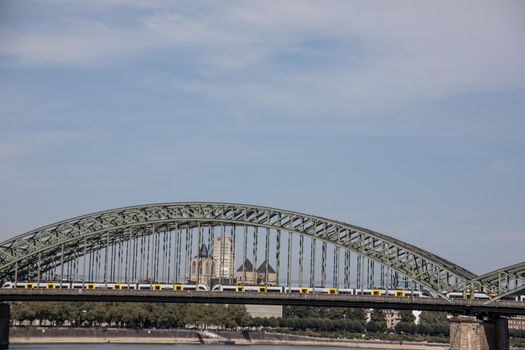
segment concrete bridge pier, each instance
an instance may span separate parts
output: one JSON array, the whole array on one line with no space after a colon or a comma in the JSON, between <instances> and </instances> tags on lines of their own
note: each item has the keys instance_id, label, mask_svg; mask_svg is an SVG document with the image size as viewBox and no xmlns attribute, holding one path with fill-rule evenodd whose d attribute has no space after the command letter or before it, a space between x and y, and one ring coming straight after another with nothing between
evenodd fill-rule
<instances>
[{"instance_id":1,"label":"concrete bridge pier","mask_svg":"<svg viewBox=\"0 0 525 350\"><path fill-rule=\"evenodd\" d=\"M481 317L469 316L454 316L450 321L450 350L509 350L508 319L497 316L485 316Z\"/></svg>"},{"instance_id":2,"label":"concrete bridge pier","mask_svg":"<svg viewBox=\"0 0 525 350\"><path fill-rule=\"evenodd\" d=\"M3 349L8 349L9 347L9 334L10 314L10 307L8 304L4 303L0 303L0 350Z\"/></svg>"}]
</instances>

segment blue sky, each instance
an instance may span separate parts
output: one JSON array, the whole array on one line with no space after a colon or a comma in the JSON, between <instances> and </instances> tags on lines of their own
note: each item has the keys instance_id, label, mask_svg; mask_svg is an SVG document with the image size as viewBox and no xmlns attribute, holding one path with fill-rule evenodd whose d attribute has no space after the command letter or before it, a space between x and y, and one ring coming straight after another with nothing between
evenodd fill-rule
<instances>
[{"instance_id":1,"label":"blue sky","mask_svg":"<svg viewBox=\"0 0 525 350\"><path fill-rule=\"evenodd\" d=\"M188 2L147 0L37 1L1 0L0 9L0 240L64 218L115 207L165 201L226 201L265 205L312 213L364 226L413 243L479 273L524 260L525 228L525 137L525 3L521 0L490 2L468 1L413 2L397 1L274 1Z\"/></svg>"}]
</instances>

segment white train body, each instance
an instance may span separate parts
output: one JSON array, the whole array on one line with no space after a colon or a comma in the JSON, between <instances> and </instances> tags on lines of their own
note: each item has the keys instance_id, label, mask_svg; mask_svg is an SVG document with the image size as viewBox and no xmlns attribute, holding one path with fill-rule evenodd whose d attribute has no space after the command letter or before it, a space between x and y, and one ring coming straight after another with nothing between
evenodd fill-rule
<instances>
[{"instance_id":1,"label":"white train body","mask_svg":"<svg viewBox=\"0 0 525 350\"><path fill-rule=\"evenodd\" d=\"M314 294L331 294L358 295L374 297L419 298L426 298L431 297L429 293L425 291L395 289L391 290L381 289L334 288L326 287L306 287L292 286L288 287L280 286L250 285L221 285L219 284L212 287L211 291L216 292L236 292L259 293L281 293ZM182 291L210 291L209 287L203 284L152 283L123 283L75 282L33 282L29 281L23 282L9 282L4 283L1 288L8 289L87 289L126 290L137 290ZM484 293L474 292L473 298L470 292L445 292L444 296L453 299L472 298L478 300L489 300L495 295L488 295ZM507 296L501 299L508 300L525 302L525 295L520 295L516 296Z\"/></svg>"}]
</instances>

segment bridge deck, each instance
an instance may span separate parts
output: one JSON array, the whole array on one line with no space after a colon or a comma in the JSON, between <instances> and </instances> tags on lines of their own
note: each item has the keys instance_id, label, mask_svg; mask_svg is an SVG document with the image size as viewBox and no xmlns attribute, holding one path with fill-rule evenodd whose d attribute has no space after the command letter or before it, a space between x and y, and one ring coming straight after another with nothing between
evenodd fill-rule
<instances>
[{"instance_id":1,"label":"bridge deck","mask_svg":"<svg viewBox=\"0 0 525 350\"><path fill-rule=\"evenodd\" d=\"M184 291L180 292L147 290L131 291L97 289L93 290L81 289L0 289L0 301L72 301L139 302L201 303L289 305L333 307L393 309L441 311L457 314L487 314L510 315L525 315L525 302L501 301L488 304L483 300L472 300L464 299L448 300L441 298L400 298L383 296L379 297L356 295L299 294L277 293L255 293Z\"/></svg>"}]
</instances>

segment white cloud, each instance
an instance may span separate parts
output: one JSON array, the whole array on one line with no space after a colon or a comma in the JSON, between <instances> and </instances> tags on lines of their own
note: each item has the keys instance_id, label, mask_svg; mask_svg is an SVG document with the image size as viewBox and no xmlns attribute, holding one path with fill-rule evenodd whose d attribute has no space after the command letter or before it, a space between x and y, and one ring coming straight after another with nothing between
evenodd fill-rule
<instances>
[{"instance_id":1,"label":"white cloud","mask_svg":"<svg viewBox=\"0 0 525 350\"><path fill-rule=\"evenodd\" d=\"M164 49L164 55L207 78L189 81L217 99L224 95L264 106L282 100L284 108L294 109L299 104L305 105L305 110L317 110L322 106L334 106L337 111L348 105L352 110L409 102L420 99L435 98L466 92L493 89L515 89L525 87L525 43L522 36L525 26L522 20L525 7L520 1L504 1L495 3L463 2L416 3L401 1L347 2L290 1L285 3L273 2L238 2L227 5L203 5L199 11L188 11L179 4L142 3L115 0L110 4L122 11L128 7L143 8L140 16L133 11L127 25L84 19L66 22L59 30L23 32L6 31L0 54L15 56L25 65L55 64L72 66L117 65L122 60L151 55L153 49ZM305 57L314 57L319 61L305 68L289 71L276 70L275 60L289 54L300 57L288 59L290 65L300 65ZM309 42L327 43L317 47ZM100 11L100 3L95 3L93 7ZM180 86L188 81L175 81ZM284 97L293 97L287 102Z\"/></svg>"},{"instance_id":2,"label":"white cloud","mask_svg":"<svg viewBox=\"0 0 525 350\"><path fill-rule=\"evenodd\" d=\"M47 132L39 132L28 135L6 142L0 143L0 158L12 158L23 154L32 150L40 148L61 140L65 137L65 133L60 131L51 131Z\"/></svg>"}]
</instances>

